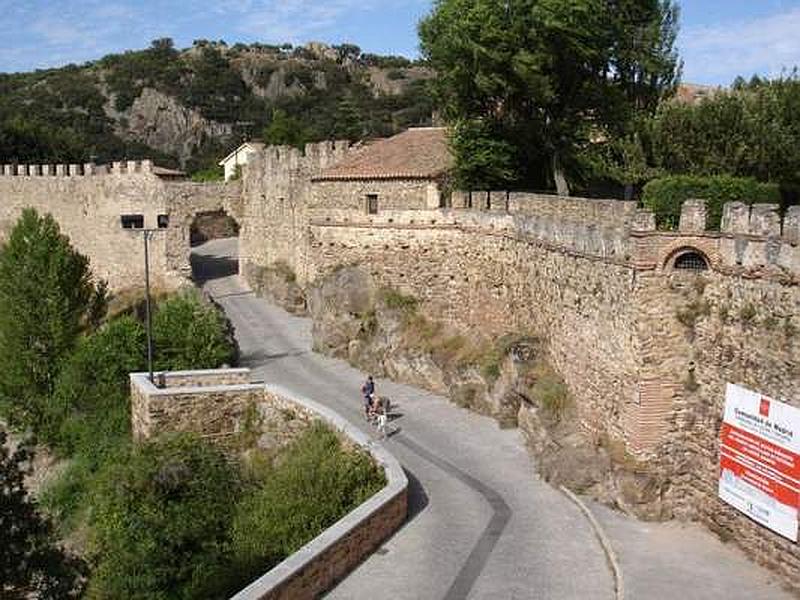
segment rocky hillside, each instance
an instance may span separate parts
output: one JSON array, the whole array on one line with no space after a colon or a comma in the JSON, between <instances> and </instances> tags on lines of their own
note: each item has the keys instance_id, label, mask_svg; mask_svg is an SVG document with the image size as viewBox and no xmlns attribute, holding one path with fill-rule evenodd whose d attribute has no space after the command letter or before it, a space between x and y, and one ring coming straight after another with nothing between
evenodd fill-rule
<instances>
[{"instance_id":1,"label":"rocky hillside","mask_svg":"<svg viewBox=\"0 0 800 600\"><path fill-rule=\"evenodd\" d=\"M154 156L164 164L180 165L192 171L208 167L244 138L263 137L267 142L300 144L332 137L354 139L392 134L406 127L430 122L433 106L426 87L429 70L404 58L363 54L357 46L312 44L303 47L237 44L230 47L223 42L196 41L190 49L174 49L171 39L155 40L149 49L108 56L84 65L17 74L0 74L0 162L83 162Z\"/></svg>"}]
</instances>

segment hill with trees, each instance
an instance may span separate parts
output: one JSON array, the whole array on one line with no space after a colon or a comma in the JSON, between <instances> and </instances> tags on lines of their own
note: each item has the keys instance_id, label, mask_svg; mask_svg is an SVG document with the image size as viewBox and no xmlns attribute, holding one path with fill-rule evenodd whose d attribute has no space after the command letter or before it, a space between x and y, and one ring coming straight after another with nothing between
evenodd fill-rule
<instances>
[{"instance_id":1,"label":"hill with trees","mask_svg":"<svg viewBox=\"0 0 800 600\"><path fill-rule=\"evenodd\" d=\"M424 125L430 122L433 106L426 87L431 71L405 58L365 54L355 45L328 46L314 43L300 47L257 44L246 45L198 40L189 49L177 49L170 38L155 40L148 49L109 55L89 63L26 73L0 74L0 163L94 162L151 157L168 166L181 166L193 172L211 166L243 139L265 137L266 142L299 144L331 138L350 139L389 135L413 125Z\"/></svg>"}]
</instances>

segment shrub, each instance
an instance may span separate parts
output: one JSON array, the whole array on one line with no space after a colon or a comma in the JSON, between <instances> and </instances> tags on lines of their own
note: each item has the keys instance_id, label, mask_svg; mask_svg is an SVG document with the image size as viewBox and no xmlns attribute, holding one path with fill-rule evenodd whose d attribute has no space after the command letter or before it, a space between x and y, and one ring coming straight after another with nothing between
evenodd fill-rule
<instances>
[{"instance_id":1,"label":"shrub","mask_svg":"<svg viewBox=\"0 0 800 600\"><path fill-rule=\"evenodd\" d=\"M214 166L194 172L191 176L191 181L196 182L216 182L224 180L224 172L221 166Z\"/></svg>"},{"instance_id":2,"label":"shrub","mask_svg":"<svg viewBox=\"0 0 800 600\"><path fill-rule=\"evenodd\" d=\"M244 499L238 509L233 526L233 545L238 569L244 578L260 574L294 552L385 486L385 478L382 472L365 453L345 450L335 432L318 423L286 449L280 460L263 474L263 485Z\"/></svg>"},{"instance_id":3,"label":"shrub","mask_svg":"<svg viewBox=\"0 0 800 600\"><path fill-rule=\"evenodd\" d=\"M55 392L46 412L46 441L66 455L71 455L77 451L96 457L116 445L119 439L127 436L130 431L129 373L145 370L146 366L146 343L144 326L132 317L125 316L111 322L94 334L83 339L62 370L55 387Z\"/></svg>"},{"instance_id":4,"label":"shrub","mask_svg":"<svg viewBox=\"0 0 800 600\"><path fill-rule=\"evenodd\" d=\"M218 597L225 570L231 567L228 558L228 531L238 493L237 478L222 453L191 435L176 435L154 440L132 448L125 460L111 464L100 474L95 494L96 503L91 518L94 530L92 550L98 564L89 585L89 596L96 598L197 598Z\"/></svg>"},{"instance_id":5,"label":"shrub","mask_svg":"<svg viewBox=\"0 0 800 600\"><path fill-rule=\"evenodd\" d=\"M381 293L382 299L387 308L394 310L399 310L410 313L415 312L419 303L418 299L412 296L403 294L396 290L389 288L384 288Z\"/></svg>"},{"instance_id":6,"label":"shrub","mask_svg":"<svg viewBox=\"0 0 800 600\"><path fill-rule=\"evenodd\" d=\"M682 175L661 178L651 181L644 187L643 198L644 205L655 213L658 228L664 230L675 230L678 226L683 202L689 199L705 199L707 204L707 230L720 230L723 207L726 202L739 201L749 204L758 203L781 203L780 189L777 185L760 183L754 179L733 177L728 175L707 177L687 176Z\"/></svg>"},{"instance_id":7,"label":"shrub","mask_svg":"<svg viewBox=\"0 0 800 600\"><path fill-rule=\"evenodd\" d=\"M193 369L211 369L218 368L224 364L231 364L235 356L234 345L227 332L228 327L222 314L214 307L203 302L198 294L192 290L171 297L159 304L153 318L154 361L156 370L171 371Z\"/></svg>"},{"instance_id":8,"label":"shrub","mask_svg":"<svg viewBox=\"0 0 800 600\"><path fill-rule=\"evenodd\" d=\"M557 421L561 420L570 405L570 398L568 389L562 378L550 367L544 364L540 364L535 374L536 379L531 389L531 396L548 416Z\"/></svg>"}]
</instances>

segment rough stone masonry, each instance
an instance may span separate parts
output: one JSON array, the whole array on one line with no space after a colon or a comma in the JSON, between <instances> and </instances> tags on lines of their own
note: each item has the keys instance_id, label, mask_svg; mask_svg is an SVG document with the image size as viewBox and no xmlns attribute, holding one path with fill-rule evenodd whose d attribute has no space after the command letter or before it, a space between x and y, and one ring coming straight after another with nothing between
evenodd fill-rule
<instances>
[{"instance_id":1,"label":"rough stone masonry","mask_svg":"<svg viewBox=\"0 0 800 600\"><path fill-rule=\"evenodd\" d=\"M198 212L225 209L240 225L240 270L256 286L255 275L265 268L289 269L302 287L344 265L362 265L380 283L417 297L428 316L486 336L525 332L545 340L551 361L571 390L584 429L622 441L630 453L661 470L672 482L663 500L677 517L701 520L800 589L800 553L796 545L759 526L717 500L719 433L726 382L737 383L800 407L800 208L791 208L782 218L776 205L727 204L721 232L706 231L703 202L687 202L677 232L657 232L653 215L628 202L497 192L449 193L445 176L413 169L373 170L371 152L387 165L396 159L390 142L353 148L342 142L309 145L305 149L267 148L246 168L242 187L178 183L159 179L148 162L78 167L6 166L0 180L0 231L7 230L25 205L53 213L80 250L88 254L97 273L121 288L140 278L141 237L119 225L122 214L143 214L146 227L158 227L159 215L168 215L165 235L155 245L156 278L169 285L181 280L188 272L189 224Z\"/></svg>"}]
</instances>

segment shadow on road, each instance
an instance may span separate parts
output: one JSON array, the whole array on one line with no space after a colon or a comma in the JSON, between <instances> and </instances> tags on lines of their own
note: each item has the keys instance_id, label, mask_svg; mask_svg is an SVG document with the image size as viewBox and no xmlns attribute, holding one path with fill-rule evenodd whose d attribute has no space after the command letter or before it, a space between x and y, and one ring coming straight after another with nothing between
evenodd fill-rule
<instances>
[{"instance_id":1,"label":"shadow on road","mask_svg":"<svg viewBox=\"0 0 800 600\"><path fill-rule=\"evenodd\" d=\"M410 522L426 508L429 503L429 499L420 481L408 470L404 469L406 475L408 480L408 516L407 521Z\"/></svg>"},{"instance_id":2,"label":"shadow on road","mask_svg":"<svg viewBox=\"0 0 800 600\"><path fill-rule=\"evenodd\" d=\"M201 285L209 281L236 275L239 271L239 264L237 259L228 257L221 257L198 254L193 252L190 256L190 262L192 270L192 276L195 282Z\"/></svg>"},{"instance_id":3,"label":"shadow on road","mask_svg":"<svg viewBox=\"0 0 800 600\"><path fill-rule=\"evenodd\" d=\"M271 354L260 349L259 351L251 352L241 357L240 362L240 366L254 369L263 366L271 362L280 360L286 358L303 356L310 353L306 350L296 350L288 352L284 352Z\"/></svg>"}]
</instances>

